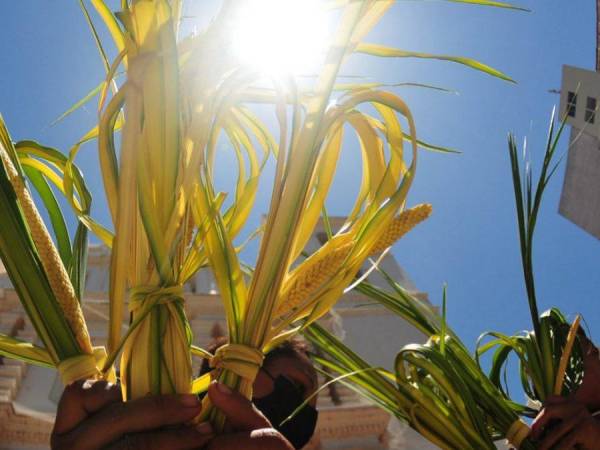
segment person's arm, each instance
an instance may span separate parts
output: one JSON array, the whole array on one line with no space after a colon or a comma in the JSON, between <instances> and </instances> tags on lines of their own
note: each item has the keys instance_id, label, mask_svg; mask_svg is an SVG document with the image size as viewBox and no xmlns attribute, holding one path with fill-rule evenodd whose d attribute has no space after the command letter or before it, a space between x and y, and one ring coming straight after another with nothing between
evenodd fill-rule
<instances>
[{"instance_id":1,"label":"person's arm","mask_svg":"<svg viewBox=\"0 0 600 450\"><path fill-rule=\"evenodd\" d=\"M59 403L55 425L51 437L51 450L191 450L201 448L213 437L212 430L208 424L195 427L183 425L199 414L201 407L196 395L169 395L143 398L128 402L122 402L120 388L105 381L89 381L74 383L66 388ZM169 429L161 429L167 425Z\"/></svg>"},{"instance_id":2,"label":"person's arm","mask_svg":"<svg viewBox=\"0 0 600 450\"><path fill-rule=\"evenodd\" d=\"M252 403L238 393L232 391L224 385L219 383L212 383L208 391L211 402L224 413L227 419L227 432L214 438L205 449L208 450L294 450L293 446L276 430L272 426L262 413L256 409Z\"/></svg>"},{"instance_id":3,"label":"person's arm","mask_svg":"<svg viewBox=\"0 0 600 450\"><path fill-rule=\"evenodd\" d=\"M600 444L600 423L597 418L593 417L585 404L571 398L559 397L551 397L546 400L543 408L536 418L532 425L531 436L532 440L539 440L538 450L549 450L555 448L563 450L588 449L598 448Z\"/></svg>"}]
</instances>

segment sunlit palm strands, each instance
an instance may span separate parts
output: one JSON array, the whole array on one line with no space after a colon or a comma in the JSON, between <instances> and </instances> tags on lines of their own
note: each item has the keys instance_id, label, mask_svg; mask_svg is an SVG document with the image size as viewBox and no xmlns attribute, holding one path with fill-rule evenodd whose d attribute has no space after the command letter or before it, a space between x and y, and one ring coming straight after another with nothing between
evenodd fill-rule
<instances>
[{"instance_id":1,"label":"sunlit palm strands","mask_svg":"<svg viewBox=\"0 0 600 450\"><path fill-rule=\"evenodd\" d=\"M322 317L343 293L370 254L392 244L395 238L379 241L400 218L416 172L418 146L438 150L446 149L417 141L414 121L406 104L394 94L373 86L347 86L333 97L340 69L348 55L359 52L376 56L433 58L456 62L503 79L509 77L484 64L465 58L409 53L362 42L395 2L388 0L340 1L326 2L337 19L318 78L309 83L297 83L293 76L264 76L241 64L228 47L233 12L241 1L225 0L219 14L203 32L181 39L177 37L183 2L175 0L122 0L120 12L114 14L102 0L90 1L109 31L117 56L111 61L84 1L80 2L107 73L98 89L98 123L69 150L68 158L36 144L16 145L23 166L41 169L29 178L46 193L40 175L58 185L73 208L81 224L70 252L60 216L51 213L60 258L79 298L83 293L86 226L112 249L109 288L110 311L107 359L94 360L94 375L109 374L119 354L124 399L155 393L199 391L207 387L208 376L192 381L191 354L206 354L191 345L192 335L184 313L183 284L201 268L209 266L215 276L226 312L230 344L211 358L221 380L250 398L252 384L264 352ZM347 131L356 134L363 165L358 195L343 227L309 258L298 261L323 211ZM83 353L58 301L47 306L55 311L43 319L35 309L27 309L47 349L39 349L13 342L1 346L4 353L47 365ZM234 243L251 213L263 167L272 154L276 159L271 201L264 226L258 259L248 279ZM30 256L28 263L37 271L19 281L19 269L8 269L25 305L48 292L46 269L38 257L18 203L6 185L7 208L15 212L4 221L7 240L14 231L24 240L20 251ZM82 144L97 138L100 166L113 230L104 227L89 216L89 195L74 162ZM236 154L234 193L218 192L213 180L219 139L225 139ZM332 270L290 303L288 295L317 261L335 261ZM253 103L270 103L277 119L274 131L253 111ZM19 166L7 133L3 143L17 171ZM126 333L121 333L124 308L128 307L131 319ZM2 250L3 261L18 260L16 250ZM42 284L37 292L28 292L28 277ZM503 7L511 5L475 0L464 3ZM50 212L60 212L48 195L42 195ZM48 327L60 335L61 343L54 346Z\"/></svg>"}]
</instances>

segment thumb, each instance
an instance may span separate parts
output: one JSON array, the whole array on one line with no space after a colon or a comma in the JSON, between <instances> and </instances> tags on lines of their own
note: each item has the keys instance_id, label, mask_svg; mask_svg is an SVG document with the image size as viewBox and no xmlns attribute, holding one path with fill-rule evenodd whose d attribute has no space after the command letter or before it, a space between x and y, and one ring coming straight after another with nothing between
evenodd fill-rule
<instances>
[{"instance_id":1,"label":"thumb","mask_svg":"<svg viewBox=\"0 0 600 450\"><path fill-rule=\"evenodd\" d=\"M214 406L224 413L228 422L235 431L252 431L257 429L268 428L272 426L262 413L256 409L252 402L248 400L240 394L232 390L224 384L219 382L213 382L208 389L208 394L210 399Z\"/></svg>"}]
</instances>

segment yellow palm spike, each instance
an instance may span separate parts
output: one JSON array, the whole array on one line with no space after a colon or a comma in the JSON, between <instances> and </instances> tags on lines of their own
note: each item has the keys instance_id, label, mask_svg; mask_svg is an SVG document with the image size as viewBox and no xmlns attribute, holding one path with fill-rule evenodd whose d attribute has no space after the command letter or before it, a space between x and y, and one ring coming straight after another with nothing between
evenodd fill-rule
<instances>
[{"instance_id":1,"label":"yellow palm spike","mask_svg":"<svg viewBox=\"0 0 600 450\"><path fill-rule=\"evenodd\" d=\"M59 254L23 180L19 175L9 156L2 146L0 146L0 156L3 162L12 185L24 214L41 261L47 275L49 284L83 352L91 354L93 350L82 311L69 277L60 258Z\"/></svg>"},{"instance_id":2,"label":"yellow palm spike","mask_svg":"<svg viewBox=\"0 0 600 450\"><path fill-rule=\"evenodd\" d=\"M371 255L379 253L392 245L417 225L428 218L431 214L432 210L432 206L429 204L421 204L404 211L390 223L388 227L371 250Z\"/></svg>"},{"instance_id":3,"label":"yellow palm spike","mask_svg":"<svg viewBox=\"0 0 600 450\"><path fill-rule=\"evenodd\" d=\"M305 304L315 292L334 276L343 264L353 247L353 243L346 243L339 247L334 247L322 254L317 253L312 257L305 261L290 277L275 311L275 317L280 317L300 307Z\"/></svg>"}]
</instances>

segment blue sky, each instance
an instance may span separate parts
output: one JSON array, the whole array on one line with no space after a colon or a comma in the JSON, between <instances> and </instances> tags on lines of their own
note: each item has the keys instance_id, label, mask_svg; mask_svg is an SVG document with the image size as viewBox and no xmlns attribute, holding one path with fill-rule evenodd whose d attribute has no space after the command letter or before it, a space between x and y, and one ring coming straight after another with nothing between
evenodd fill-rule
<instances>
[{"instance_id":1,"label":"blue sky","mask_svg":"<svg viewBox=\"0 0 600 450\"><path fill-rule=\"evenodd\" d=\"M389 82L415 82L430 83L458 90L458 95L404 87L396 90L411 106L421 139L461 149L461 156L421 152L417 179L409 197L409 205L427 201L434 205L434 216L395 246L393 253L421 290L428 292L434 304L440 302L443 282L448 282L448 318L452 327L471 345L482 331L493 330L511 333L531 327L522 279L506 141L508 131L514 131L521 139L526 135L535 166L539 167L550 111L559 98L547 90L560 88L561 64L568 64L593 69L595 62L595 5L593 1L523 0L519 3L533 11L526 13L462 5L446 1L399 1L367 40L411 50L462 55L479 59L511 75L519 84L513 85L451 63L411 60L353 59L344 72ZM95 123L95 109L93 104L52 128L50 123L100 81L102 68L76 1L54 2L28 1L3 3L0 10L4 19L0 32L0 109L15 139L33 139L65 151ZM534 252L540 310L557 305L570 317L582 312L595 338L600 339L598 292L600 288L600 242L557 214L564 169L563 164L549 187L541 213ZM347 193L358 169L357 161L350 156L342 163L329 204L330 214L344 214L349 209ZM84 147L78 161L96 198L102 198L94 145ZM106 208L98 200L93 213L107 224ZM265 212L268 189L263 189L262 206L253 217L255 221ZM567 151L564 139L558 153Z\"/></svg>"}]
</instances>

